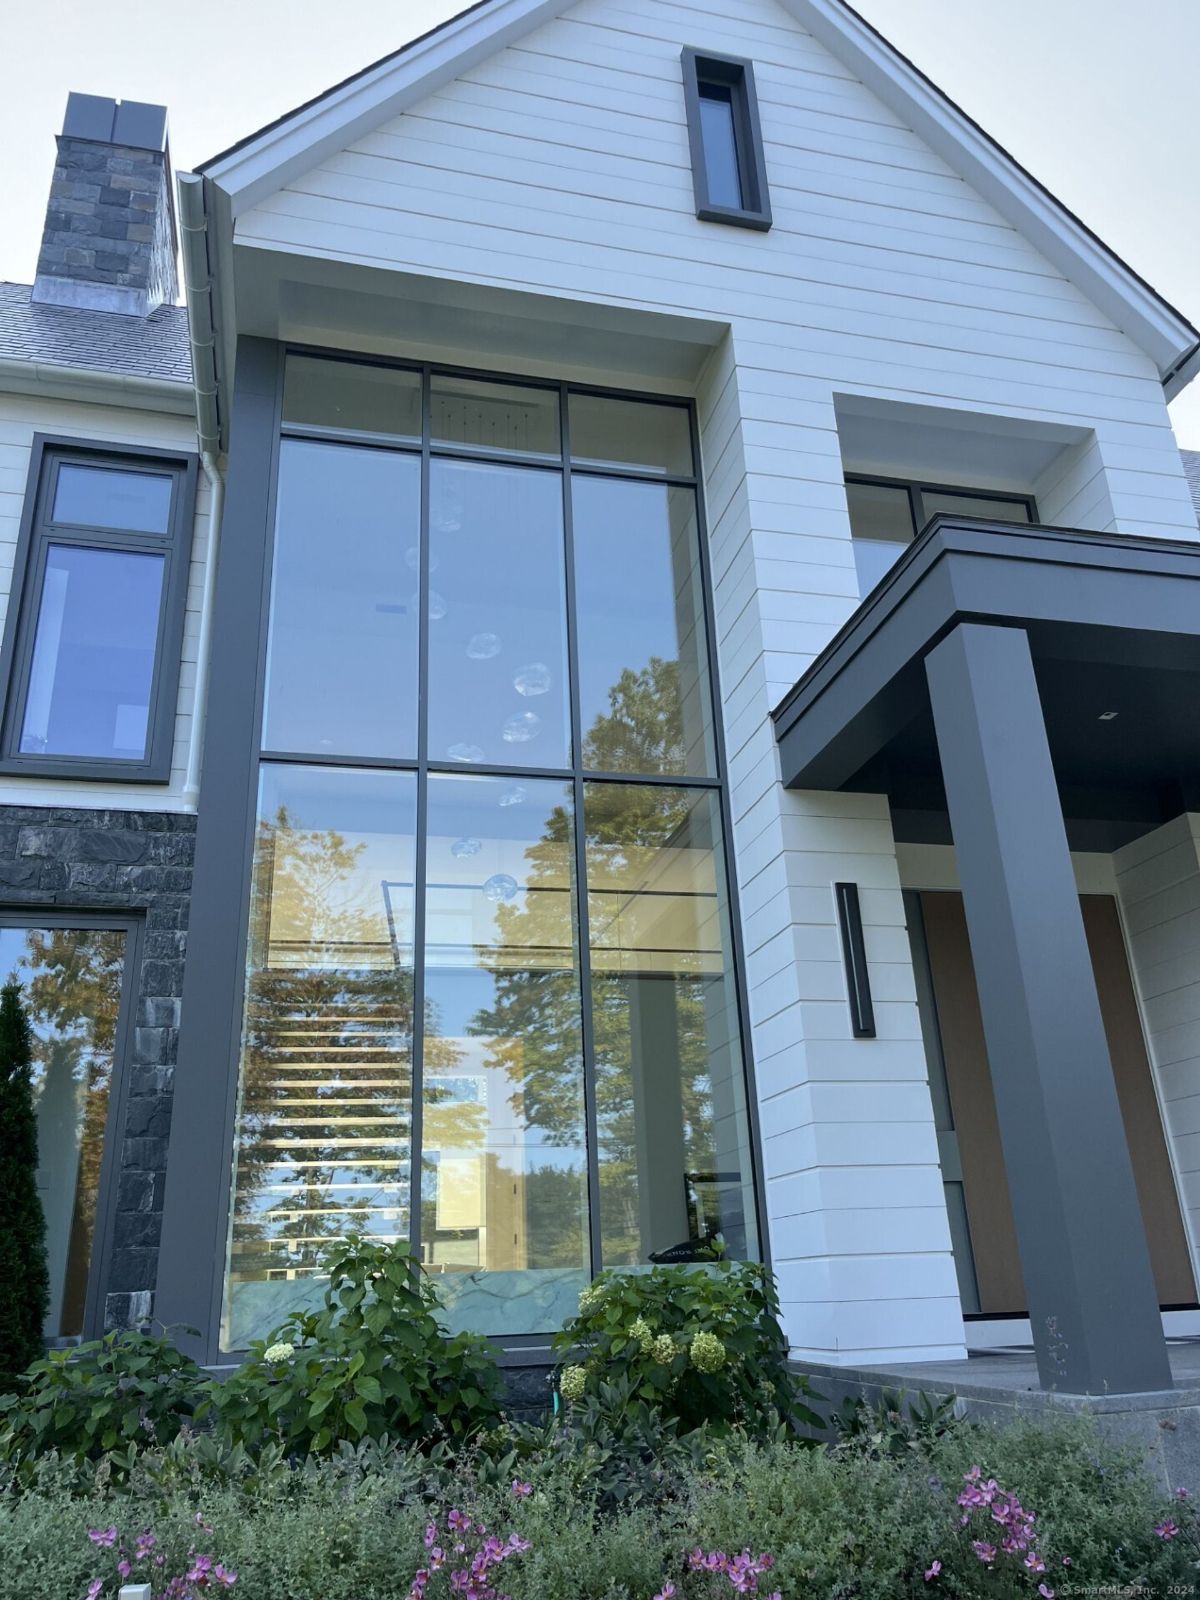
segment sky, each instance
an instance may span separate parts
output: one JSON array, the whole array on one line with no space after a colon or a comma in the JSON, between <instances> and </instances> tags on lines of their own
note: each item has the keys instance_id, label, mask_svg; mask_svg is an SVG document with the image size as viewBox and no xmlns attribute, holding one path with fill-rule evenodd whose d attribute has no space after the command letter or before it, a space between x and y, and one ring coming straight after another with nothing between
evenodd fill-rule
<instances>
[{"instance_id":1,"label":"sky","mask_svg":"<svg viewBox=\"0 0 1200 1600\"><path fill-rule=\"evenodd\" d=\"M1200 127L1195 74L1200 55L1200 0L897 0L855 0L858 9L1190 320L1200 326ZM0 279L32 281L58 131L68 90L167 104L172 156L177 172L192 166L459 10L464 0L339 0L332 10L322 0L65 0L5 8L5 93L0 99L0 157L5 183ZM1198 378L1171 408L1180 445L1200 450L1200 385Z\"/></svg>"}]
</instances>

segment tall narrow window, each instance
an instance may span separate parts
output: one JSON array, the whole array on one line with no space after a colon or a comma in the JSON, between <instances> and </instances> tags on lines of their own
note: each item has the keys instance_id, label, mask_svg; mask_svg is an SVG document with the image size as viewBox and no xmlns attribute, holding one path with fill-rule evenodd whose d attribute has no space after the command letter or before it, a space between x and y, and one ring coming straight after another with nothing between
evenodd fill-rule
<instances>
[{"instance_id":1,"label":"tall narrow window","mask_svg":"<svg viewBox=\"0 0 1200 1600\"><path fill-rule=\"evenodd\" d=\"M697 216L702 220L723 222L763 230L772 226L763 147L751 62L737 58L699 54L688 47L681 56Z\"/></svg>"},{"instance_id":2,"label":"tall narrow window","mask_svg":"<svg viewBox=\"0 0 1200 1600\"><path fill-rule=\"evenodd\" d=\"M307 354L289 361L281 446L224 1314L222 1349L239 1350L320 1293L323 1254L349 1232L411 1243L437 1288L448 1326L517 1340L554 1333L577 1309L580 1291L599 1268L756 1255L758 1240L727 865L721 754L701 501L689 407L677 400L397 367L395 380Z\"/></svg>"},{"instance_id":3,"label":"tall narrow window","mask_svg":"<svg viewBox=\"0 0 1200 1600\"><path fill-rule=\"evenodd\" d=\"M0 926L0 979L17 985L34 1041L32 1079L38 1138L38 1185L46 1226L46 1251L50 1294L43 1334L50 1343L74 1339L89 1331L89 1280L98 1215L107 1121L109 1115L128 933L123 927Z\"/></svg>"},{"instance_id":4,"label":"tall narrow window","mask_svg":"<svg viewBox=\"0 0 1200 1600\"><path fill-rule=\"evenodd\" d=\"M0 771L165 782L170 773L195 479L193 460L84 449L40 440L36 444L26 516L18 548L13 595L5 637L7 688Z\"/></svg>"}]
</instances>

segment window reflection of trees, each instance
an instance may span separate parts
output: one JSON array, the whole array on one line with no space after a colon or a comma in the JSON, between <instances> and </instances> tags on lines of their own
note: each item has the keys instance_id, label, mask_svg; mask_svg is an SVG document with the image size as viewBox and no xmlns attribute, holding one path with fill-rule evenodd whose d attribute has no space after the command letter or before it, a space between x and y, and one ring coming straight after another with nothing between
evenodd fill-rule
<instances>
[{"instance_id":1,"label":"window reflection of trees","mask_svg":"<svg viewBox=\"0 0 1200 1600\"><path fill-rule=\"evenodd\" d=\"M34 1088L39 1120L39 1146L52 1198L60 1198L62 1187L74 1183L65 1248L59 1324L51 1333L71 1336L82 1331L88 1275L97 1206L120 1007L126 936L123 930L56 927L26 929L23 951L8 981L19 983L33 1032Z\"/></svg>"}]
</instances>

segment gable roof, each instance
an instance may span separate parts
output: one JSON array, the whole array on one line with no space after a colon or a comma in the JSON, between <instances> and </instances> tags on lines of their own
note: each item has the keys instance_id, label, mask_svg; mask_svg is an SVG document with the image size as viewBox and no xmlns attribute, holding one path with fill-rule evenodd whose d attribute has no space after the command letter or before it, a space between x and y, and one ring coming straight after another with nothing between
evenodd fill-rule
<instances>
[{"instance_id":1,"label":"gable roof","mask_svg":"<svg viewBox=\"0 0 1200 1600\"><path fill-rule=\"evenodd\" d=\"M845 65L1154 361L1169 399L1200 369L1200 332L844 0L778 0L779 5ZM473 5L213 157L199 169L225 223L372 128L398 114L568 7L572 0L479 0Z\"/></svg>"}]
</instances>

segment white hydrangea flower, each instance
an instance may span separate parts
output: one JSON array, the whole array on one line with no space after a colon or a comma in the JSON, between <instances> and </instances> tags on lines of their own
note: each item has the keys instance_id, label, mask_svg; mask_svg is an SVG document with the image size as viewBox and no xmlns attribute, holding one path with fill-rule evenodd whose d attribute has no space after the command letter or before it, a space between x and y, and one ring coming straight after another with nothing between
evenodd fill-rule
<instances>
[{"instance_id":1,"label":"white hydrangea flower","mask_svg":"<svg viewBox=\"0 0 1200 1600\"><path fill-rule=\"evenodd\" d=\"M264 1360L272 1365L292 1360L295 1355L295 1346L289 1342L283 1341L275 1344L267 1348L264 1353Z\"/></svg>"}]
</instances>

